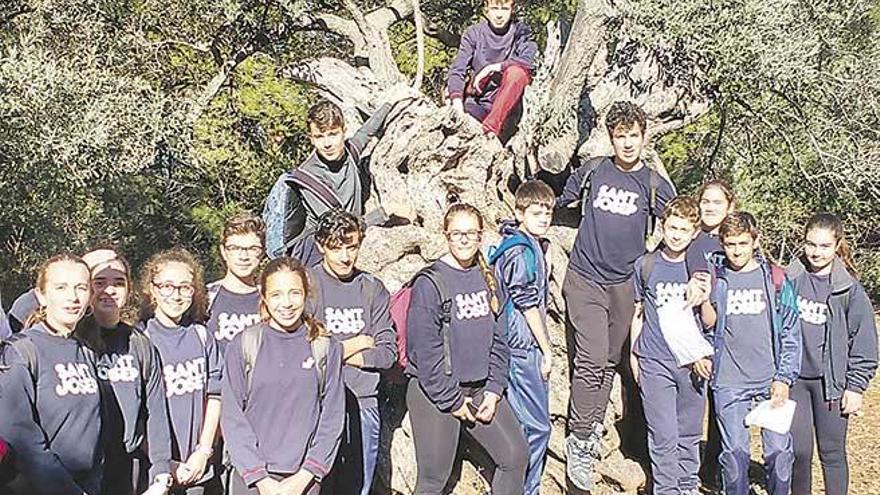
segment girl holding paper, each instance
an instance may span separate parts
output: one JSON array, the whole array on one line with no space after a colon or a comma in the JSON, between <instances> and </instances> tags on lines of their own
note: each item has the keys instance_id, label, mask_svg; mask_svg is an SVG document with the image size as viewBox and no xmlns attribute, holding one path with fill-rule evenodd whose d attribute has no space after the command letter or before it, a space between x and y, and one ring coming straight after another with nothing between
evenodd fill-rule
<instances>
[{"instance_id":1,"label":"girl holding paper","mask_svg":"<svg viewBox=\"0 0 880 495\"><path fill-rule=\"evenodd\" d=\"M711 348L695 328L696 337L693 342L681 342L666 331L681 332L677 324L673 329L661 328L663 312L678 309L677 314L694 319L695 315L686 305L686 294L688 275L685 264L686 251L699 232L699 211L696 201L689 197L679 196L668 203L662 218L663 242L661 250L641 256L634 264L634 289L636 308L631 327L631 341L633 345L631 356L633 373L639 384L648 434L648 444L651 460L654 495L673 495L698 493L699 443L702 436L702 423L704 411L704 382L689 365L697 359L681 361L682 351L703 346L711 353ZM708 291L701 295L702 300L708 299Z\"/></svg>"},{"instance_id":2,"label":"girl holding paper","mask_svg":"<svg viewBox=\"0 0 880 495\"><path fill-rule=\"evenodd\" d=\"M862 395L876 371L878 359L876 330L871 302L858 280L840 218L830 213L818 213L809 220L806 227L803 255L788 267L787 274L795 283L798 293L798 304L802 329L803 352L800 377L791 390L791 398L798 402L791 430L795 457L792 479L792 495L807 495L812 493L811 466L815 436L822 466L826 494L845 495L848 489L848 465L846 453L846 436L849 416L860 414L862 407Z\"/></svg>"}]
</instances>

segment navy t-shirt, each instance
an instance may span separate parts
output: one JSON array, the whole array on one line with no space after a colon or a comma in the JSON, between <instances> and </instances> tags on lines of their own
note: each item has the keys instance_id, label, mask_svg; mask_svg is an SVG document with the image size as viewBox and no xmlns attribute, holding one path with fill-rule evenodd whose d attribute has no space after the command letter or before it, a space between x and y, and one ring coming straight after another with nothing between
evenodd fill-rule
<instances>
[{"instance_id":1,"label":"navy t-shirt","mask_svg":"<svg viewBox=\"0 0 880 495\"><path fill-rule=\"evenodd\" d=\"M222 373L222 364L217 344L212 334L205 329L197 330L198 324L168 328L162 324L154 317L147 322L145 332L158 350L162 364L162 369L172 433L172 455L175 460L185 461L194 450L198 443L203 425L207 400L209 396L219 396ZM204 342L198 332L203 332Z\"/></svg>"},{"instance_id":2,"label":"navy t-shirt","mask_svg":"<svg viewBox=\"0 0 880 495\"><path fill-rule=\"evenodd\" d=\"M260 322L259 306L260 294L258 290L247 294L238 294L232 292L220 285L211 305L210 312L210 317L206 324L207 329L214 336L222 355L229 342L241 331Z\"/></svg>"},{"instance_id":3,"label":"navy t-shirt","mask_svg":"<svg viewBox=\"0 0 880 495\"><path fill-rule=\"evenodd\" d=\"M828 316L828 308L827 301L831 294L830 275L820 275L808 274L804 279L804 283L799 284L798 306L802 327L803 354L800 376L804 378L818 378L824 375L822 356L825 344L825 326Z\"/></svg>"},{"instance_id":4,"label":"navy t-shirt","mask_svg":"<svg viewBox=\"0 0 880 495\"><path fill-rule=\"evenodd\" d=\"M723 253L723 248L717 235L701 231L693 242L689 246L686 253L686 261L687 271L690 276L698 272L712 272L709 266L709 259L713 253Z\"/></svg>"},{"instance_id":5,"label":"navy t-shirt","mask_svg":"<svg viewBox=\"0 0 880 495\"><path fill-rule=\"evenodd\" d=\"M716 386L735 388L760 388L769 386L775 373L775 365L769 307L762 269L755 269L748 272L736 272L728 270L727 304L726 309L726 326L723 330L725 338L717 371ZM717 294L713 294L713 304L717 299Z\"/></svg>"},{"instance_id":6,"label":"navy t-shirt","mask_svg":"<svg viewBox=\"0 0 880 495\"><path fill-rule=\"evenodd\" d=\"M625 172L620 170L609 157L595 169L591 178L589 206L579 226L569 265L573 271L601 285L609 285L623 282L630 277L634 261L646 251L645 237L647 224L649 218L650 178L651 172L649 168L643 167L635 171ZM675 194L673 187L663 177L658 178L654 216L659 218L666 204ZM570 182L578 184L567 184L564 197L580 192L572 192L572 187L579 188L579 178L575 175L570 178Z\"/></svg>"},{"instance_id":7,"label":"navy t-shirt","mask_svg":"<svg viewBox=\"0 0 880 495\"><path fill-rule=\"evenodd\" d=\"M676 262L669 261L661 253L654 254L656 260L647 283L643 283L641 276L641 267L644 262L644 255L635 262L634 291L636 302L643 302L643 326L642 331L634 346L633 351L637 356L675 363L676 361L665 340L660 327L657 309L669 304L684 305L686 301L686 291L688 278L684 260Z\"/></svg>"}]
</instances>

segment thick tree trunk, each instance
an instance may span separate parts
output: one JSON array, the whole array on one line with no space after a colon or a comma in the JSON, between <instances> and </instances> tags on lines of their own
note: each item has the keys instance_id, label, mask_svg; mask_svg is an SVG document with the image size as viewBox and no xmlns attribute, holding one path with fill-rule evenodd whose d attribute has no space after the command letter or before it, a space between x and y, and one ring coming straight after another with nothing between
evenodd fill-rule
<instances>
[{"instance_id":1,"label":"thick tree trunk","mask_svg":"<svg viewBox=\"0 0 880 495\"><path fill-rule=\"evenodd\" d=\"M625 78L607 63L609 3L582 0L567 45L556 26L550 26L547 48L533 82L525 95L525 112L519 132L508 148L482 134L480 125L470 117L461 118L425 99L417 100L390 117L383 136L371 150L370 163L378 199L382 204L409 204L418 216L411 225L368 228L360 266L380 277L393 292L424 265L440 257L446 250L440 222L449 203L462 200L478 207L488 223L486 244L496 242L495 227L500 220L512 217L512 189L525 176L523 157L535 150L539 160L546 169L559 173L577 152L588 155L610 154L610 144L600 122L588 136L580 136L577 123L586 108L581 96L588 95L598 116L617 99L628 99L641 103L651 118L649 128L667 132L688 123L709 109L709 101L695 101L679 88L666 88L646 51L641 53ZM288 76L311 85L346 109L351 131L362 114L373 112L389 93L398 90L403 80L388 67L391 47L376 47L375 43L388 41L378 30L386 30L396 19L413 14L413 0L396 0L392 6L365 15L348 6L353 19L342 19L358 28L353 37L371 38L372 42L354 39L356 49L369 51L370 66L355 68L337 59L321 58L285 70ZM565 304L560 292L575 229L559 226L551 229L553 271L550 333L557 365L551 383L551 410L554 426L542 493L561 493L564 485L564 433L569 389L563 320ZM401 387L393 388L383 411L383 445L379 471L380 483L395 493L412 493L416 471L411 433ZM619 454L620 440L613 425L622 413L619 396L616 391L605 422L607 427L598 493L633 493L646 479L641 467ZM453 494L486 493L488 470L476 470L466 462L454 480L458 481ZM645 157L664 171L655 154Z\"/></svg>"}]
</instances>

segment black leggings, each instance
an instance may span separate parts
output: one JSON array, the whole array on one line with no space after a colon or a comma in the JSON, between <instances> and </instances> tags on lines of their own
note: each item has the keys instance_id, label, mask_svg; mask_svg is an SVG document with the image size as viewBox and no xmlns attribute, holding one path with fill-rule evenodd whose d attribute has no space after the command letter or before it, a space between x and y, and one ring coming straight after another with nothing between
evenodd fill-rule
<instances>
[{"instance_id":1,"label":"black leggings","mask_svg":"<svg viewBox=\"0 0 880 495\"><path fill-rule=\"evenodd\" d=\"M817 443L825 484L825 493L829 495L846 495L848 488L848 463L846 453L847 418L841 415L839 400L829 402L825 400L822 379L806 379L800 378L792 386L790 396L797 404L791 430L795 458L792 475L792 495L810 495L812 491L811 465L813 456L814 437Z\"/></svg>"},{"instance_id":2,"label":"black leggings","mask_svg":"<svg viewBox=\"0 0 880 495\"><path fill-rule=\"evenodd\" d=\"M416 379L411 379L408 384L406 401L412 426L418 471L414 495L441 495L452 471L463 423L450 414L441 412L425 395ZM528 446L524 438L522 428L505 398L498 402L494 420L488 424L467 425L464 430L485 449L496 465L491 488L492 495L522 495L524 487L524 476L528 461ZM462 392L469 396L482 394L482 389L463 388Z\"/></svg>"}]
</instances>

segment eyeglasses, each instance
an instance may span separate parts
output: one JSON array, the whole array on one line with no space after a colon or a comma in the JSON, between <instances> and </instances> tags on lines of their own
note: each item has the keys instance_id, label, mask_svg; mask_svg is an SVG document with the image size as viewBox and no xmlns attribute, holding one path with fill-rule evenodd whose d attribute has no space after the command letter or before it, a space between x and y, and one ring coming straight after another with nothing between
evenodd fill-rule
<instances>
[{"instance_id":1,"label":"eyeglasses","mask_svg":"<svg viewBox=\"0 0 880 495\"><path fill-rule=\"evenodd\" d=\"M191 297L195 291L195 287L191 284L176 285L168 282L159 283L153 282L152 284L157 290L162 297L171 297L176 291L183 297Z\"/></svg>"},{"instance_id":2,"label":"eyeglasses","mask_svg":"<svg viewBox=\"0 0 880 495\"><path fill-rule=\"evenodd\" d=\"M456 242L460 242L465 239L469 241L479 241L483 232L475 230L465 231L455 231L449 231L445 233L446 237L450 240Z\"/></svg>"},{"instance_id":3,"label":"eyeglasses","mask_svg":"<svg viewBox=\"0 0 880 495\"><path fill-rule=\"evenodd\" d=\"M250 246L241 246L232 244L228 244L224 246L224 247L227 252L231 254L236 255L247 252L246 253L252 256L258 256L262 255L263 251L263 247L258 245Z\"/></svg>"}]
</instances>

